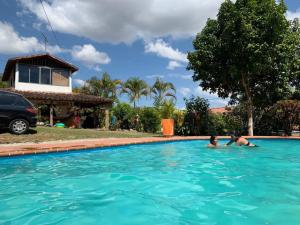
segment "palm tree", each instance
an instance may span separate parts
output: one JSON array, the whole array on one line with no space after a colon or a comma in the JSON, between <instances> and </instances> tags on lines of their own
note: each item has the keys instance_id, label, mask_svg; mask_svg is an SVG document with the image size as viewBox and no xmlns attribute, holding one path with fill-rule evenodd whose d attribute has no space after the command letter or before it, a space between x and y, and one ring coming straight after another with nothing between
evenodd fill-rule
<instances>
[{"instance_id":1,"label":"palm tree","mask_svg":"<svg viewBox=\"0 0 300 225\"><path fill-rule=\"evenodd\" d=\"M85 85L81 88L81 92L88 94L99 96L105 98L109 98L115 100L117 99L117 91L120 86L121 88L122 81L118 79L111 79L110 75L106 72L102 75L101 79L97 79L97 77L93 77L89 80L86 81Z\"/></svg>"},{"instance_id":2,"label":"palm tree","mask_svg":"<svg viewBox=\"0 0 300 225\"><path fill-rule=\"evenodd\" d=\"M169 97L171 99L175 99L176 101L176 95L175 97L176 91L176 89L174 85L170 82L165 82L160 79L161 78L157 78L156 81L151 89L151 91L154 95L154 105L158 107L162 105L165 100Z\"/></svg>"},{"instance_id":3,"label":"palm tree","mask_svg":"<svg viewBox=\"0 0 300 225\"><path fill-rule=\"evenodd\" d=\"M142 80L136 77L135 77L128 79L123 85L122 90L121 92L127 94L131 103L132 101L134 105L134 109L136 106L136 102L143 96L148 96L150 93L150 89L149 87L144 80Z\"/></svg>"}]
</instances>

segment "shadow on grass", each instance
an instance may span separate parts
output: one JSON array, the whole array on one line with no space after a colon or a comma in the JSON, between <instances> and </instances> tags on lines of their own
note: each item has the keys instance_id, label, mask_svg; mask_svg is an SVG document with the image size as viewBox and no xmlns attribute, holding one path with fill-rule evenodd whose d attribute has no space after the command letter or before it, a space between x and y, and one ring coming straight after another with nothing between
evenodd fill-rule
<instances>
[{"instance_id":1,"label":"shadow on grass","mask_svg":"<svg viewBox=\"0 0 300 225\"><path fill-rule=\"evenodd\" d=\"M0 135L3 134L8 134L15 135L13 134L8 130L10 129L2 129L4 128L0 129ZM31 129L30 129L27 131L28 132L22 135L28 135L31 134L29 135L33 134L37 134L37 130Z\"/></svg>"}]
</instances>

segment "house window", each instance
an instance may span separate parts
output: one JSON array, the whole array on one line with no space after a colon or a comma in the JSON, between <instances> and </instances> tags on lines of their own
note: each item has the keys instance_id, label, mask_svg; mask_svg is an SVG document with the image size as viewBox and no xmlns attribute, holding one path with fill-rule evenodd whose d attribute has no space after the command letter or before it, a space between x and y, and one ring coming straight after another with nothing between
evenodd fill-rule
<instances>
[{"instance_id":1,"label":"house window","mask_svg":"<svg viewBox=\"0 0 300 225\"><path fill-rule=\"evenodd\" d=\"M41 68L40 79L40 83L43 84L51 84L51 75L50 71L52 71L48 68Z\"/></svg>"},{"instance_id":2,"label":"house window","mask_svg":"<svg viewBox=\"0 0 300 225\"><path fill-rule=\"evenodd\" d=\"M39 67L30 67L30 83L37 83L38 85L39 81Z\"/></svg>"},{"instance_id":3,"label":"house window","mask_svg":"<svg viewBox=\"0 0 300 225\"><path fill-rule=\"evenodd\" d=\"M54 69L46 67L35 66L33 65L19 64L18 69L19 67L19 82L31 83L40 84L52 85L61 86L69 86L69 71L65 69Z\"/></svg>"},{"instance_id":4,"label":"house window","mask_svg":"<svg viewBox=\"0 0 300 225\"><path fill-rule=\"evenodd\" d=\"M53 69L52 72L52 85L63 86L69 86L69 72L67 70L57 69Z\"/></svg>"},{"instance_id":5,"label":"house window","mask_svg":"<svg viewBox=\"0 0 300 225\"><path fill-rule=\"evenodd\" d=\"M29 66L20 64L19 67L19 82L24 82L28 83L29 81Z\"/></svg>"}]
</instances>

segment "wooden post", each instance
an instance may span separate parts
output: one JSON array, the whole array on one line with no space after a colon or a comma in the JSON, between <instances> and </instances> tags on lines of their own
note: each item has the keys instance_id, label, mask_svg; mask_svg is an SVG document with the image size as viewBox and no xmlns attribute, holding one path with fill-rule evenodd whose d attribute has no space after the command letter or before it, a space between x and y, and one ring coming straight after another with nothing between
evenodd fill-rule
<instances>
[{"instance_id":1,"label":"wooden post","mask_svg":"<svg viewBox=\"0 0 300 225\"><path fill-rule=\"evenodd\" d=\"M41 110L39 106L35 107L37 108L37 118L38 122L41 122L42 114L41 115Z\"/></svg>"},{"instance_id":2,"label":"wooden post","mask_svg":"<svg viewBox=\"0 0 300 225\"><path fill-rule=\"evenodd\" d=\"M53 104L50 104L50 120L49 118L50 122L49 120L50 124L51 128L54 124L53 123Z\"/></svg>"},{"instance_id":3,"label":"wooden post","mask_svg":"<svg viewBox=\"0 0 300 225\"><path fill-rule=\"evenodd\" d=\"M109 109L105 109L105 129L107 129L108 131L110 123L109 120Z\"/></svg>"}]
</instances>

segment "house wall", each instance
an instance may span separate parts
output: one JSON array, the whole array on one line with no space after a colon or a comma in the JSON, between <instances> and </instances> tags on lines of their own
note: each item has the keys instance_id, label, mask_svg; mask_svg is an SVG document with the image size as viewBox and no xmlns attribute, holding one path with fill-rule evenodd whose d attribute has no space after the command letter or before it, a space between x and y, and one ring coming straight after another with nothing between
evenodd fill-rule
<instances>
[{"instance_id":1,"label":"house wall","mask_svg":"<svg viewBox=\"0 0 300 225\"><path fill-rule=\"evenodd\" d=\"M58 93L72 93L72 79L71 74L70 72L69 81L69 86L61 86L53 85L41 84L29 83L19 82L19 73L18 64L16 64L15 75L15 87L14 87L16 90L25 91L47 92Z\"/></svg>"}]
</instances>

